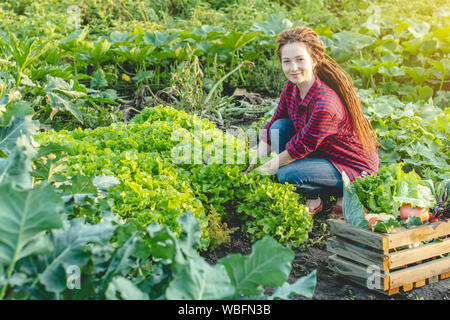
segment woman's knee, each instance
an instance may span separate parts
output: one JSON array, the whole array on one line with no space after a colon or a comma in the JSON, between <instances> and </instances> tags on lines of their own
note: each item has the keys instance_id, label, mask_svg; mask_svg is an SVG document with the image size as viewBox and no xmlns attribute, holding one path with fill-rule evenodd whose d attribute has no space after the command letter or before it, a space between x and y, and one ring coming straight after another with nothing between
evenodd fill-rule
<instances>
[{"instance_id":1,"label":"woman's knee","mask_svg":"<svg viewBox=\"0 0 450 320\"><path fill-rule=\"evenodd\" d=\"M291 120L290 119L286 119L282 118L284 119L279 119L275 121L274 122L271 126L269 131L273 131L277 130L282 131L291 130L292 127L293 129L293 124Z\"/></svg>"},{"instance_id":2,"label":"woman's knee","mask_svg":"<svg viewBox=\"0 0 450 320\"><path fill-rule=\"evenodd\" d=\"M283 184L287 182L287 183L294 184L294 182L292 178L293 174L292 170L287 166L282 166L284 167L279 168L276 174L276 176L277 182Z\"/></svg>"},{"instance_id":3,"label":"woman's knee","mask_svg":"<svg viewBox=\"0 0 450 320\"><path fill-rule=\"evenodd\" d=\"M272 142L272 147L275 152L279 153L285 150L285 145L291 138L295 134L295 130L292 121L289 119L277 119L271 126L269 131L269 135Z\"/></svg>"},{"instance_id":4,"label":"woman's knee","mask_svg":"<svg viewBox=\"0 0 450 320\"><path fill-rule=\"evenodd\" d=\"M287 126L291 126L292 124L292 120L285 118L280 118L282 119L277 119L271 126L271 127L275 127L274 126L279 128Z\"/></svg>"}]
</instances>

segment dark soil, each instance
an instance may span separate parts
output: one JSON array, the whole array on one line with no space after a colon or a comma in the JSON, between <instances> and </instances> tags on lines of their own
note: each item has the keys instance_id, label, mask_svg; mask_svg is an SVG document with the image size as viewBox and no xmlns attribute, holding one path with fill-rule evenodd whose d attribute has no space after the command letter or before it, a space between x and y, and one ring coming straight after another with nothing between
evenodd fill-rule
<instances>
[{"instance_id":1,"label":"dark soil","mask_svg":"<svg viewBox=\"0 0 450 320\"><path fill-rule=\"evenodd\" d=\"M326 249L326 240L330 235L326 230L326 221L329 217L330 207L316 215L313 229L310 233L308 242L303 246L293 249L295 253L295 257L292 263L292 268L288 282L291 283L297 279L307 275L315 269L317 272L317 283L315 293L313 297L314 300L450 300L450 278L405 292L390 296L369 289L361 285L352 282L340 276L332 270L328 268L328 256L332 255ZM240 253L246 255L251 253L252 242L248 240L242 232L238 230L231 235L231 242L228 246L219 248L214 251L205 252L201 254L209 263L215 264L221 258L231 253ZM299 300L309 299L299 295L293 298ZM269 287L267 292L270 293Z\"/></svg>"}]
</instances>

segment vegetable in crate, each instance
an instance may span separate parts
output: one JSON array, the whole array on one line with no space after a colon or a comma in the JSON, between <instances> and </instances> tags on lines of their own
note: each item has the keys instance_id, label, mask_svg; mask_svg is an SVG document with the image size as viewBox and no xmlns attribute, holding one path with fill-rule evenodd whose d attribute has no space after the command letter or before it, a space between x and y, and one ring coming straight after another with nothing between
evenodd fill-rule
<instances>
[{"instance_id":1,"label":"vegetable in crate","mask_svg":"<svg viewBox=\"0 0 450 320\"><path fill-rule=\"evenodd\" d=\"M446 179L437 183L435 189L436 203L432 209L431 212L430 222L436 222L440 220L448 221L447 220L450 216L450 206L448 197L450 192L450 179Z\"/></svg>"},{"instance_id":2,"label":"vegetable in crate","mask_svg":"<svg viewBox=\"0 0 450 320\"><path fill-rule=\"evenodd\" d=\"M436 201L434 194L434 187L432 182L428 180L422 180L420 176L413 171L406 173L402 170L403 164L399 163L387 167L383 167L378 171L376 176L369 176L357 178L351 185L346 185L344 192L344 217L348 223L372 230L372 231L389 232L401 224L411 226L424 223L430 219L430 214L429 209L432 208ZM365 208L371 214L364 214Z\"/></svg>"},{"instance_id":3,"label":"vegetable in crate","mask_svg":"<svg viewBox=\"0 0 450 320\"><path fill-rule=\"evenodd\" d=\"M406 173L402 170L403 163L397 163L389 166L380 168L375 176L358 177L352 185L359 199L364 207L371 213L385 213L393 215L395 217L399 216L399 208L405 204L409 204L413 207L428 208L432 208L435 202L433 194L433 182L422 180L420 176L413 171Z\"/></svg>"}]
</instances>

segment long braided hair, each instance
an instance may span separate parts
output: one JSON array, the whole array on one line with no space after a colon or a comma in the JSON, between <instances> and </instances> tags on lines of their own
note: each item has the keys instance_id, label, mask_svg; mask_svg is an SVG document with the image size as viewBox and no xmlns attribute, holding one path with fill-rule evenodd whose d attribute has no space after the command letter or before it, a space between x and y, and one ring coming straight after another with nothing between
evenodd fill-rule
<instances>
[{"instance_id":1,"label":"long braided hair","mask_svg":"<svg viewBox=\"0 0 450 320\"><path fill-rule=\"evenodd\" d=\"M351 77L338 63L325 53L325 48L318 35L310 27L296 27L283 31L276 40L278 44L276 54L281 61L281 50L284 45L295 42L301 42L305 44L309 53L316 64L314 73L332 89L336 92L346 107L351 119L353 125L364 149L368 151L376 150L377 144L376 135L370 123L363 113L360 100L355 91L353 85L353 81Z\"/></svg>"}]
</instances>

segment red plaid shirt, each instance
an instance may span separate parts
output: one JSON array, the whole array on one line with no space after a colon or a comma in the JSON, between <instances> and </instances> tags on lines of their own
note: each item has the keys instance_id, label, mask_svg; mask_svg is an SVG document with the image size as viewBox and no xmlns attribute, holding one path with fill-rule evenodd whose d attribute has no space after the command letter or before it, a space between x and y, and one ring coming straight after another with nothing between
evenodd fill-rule
<instances>
[{"instance_id":1,"label":"red plaid shirt","mask_svg":"<svg viewBox=\"0 0 450 320\"><path fill-rule=\"evenodd\" d=\"M362 145L354 128L347 110L338 95L316 76L316 80L303 100L301 100L298 87L289 80L285 83L278 106L271 121L261 130L260 139L270 144L270 137L267 133L273 123L280 118L287 118L292 120L296 133L286 145L286 149L290 156L296 159L301 159L307 156L322 157L329 160L341 174L344 170L352 182L365 171L368 175L378 170L379 160L377 151L369 152L364 151Z\"/></svg>"}]
</instances>

